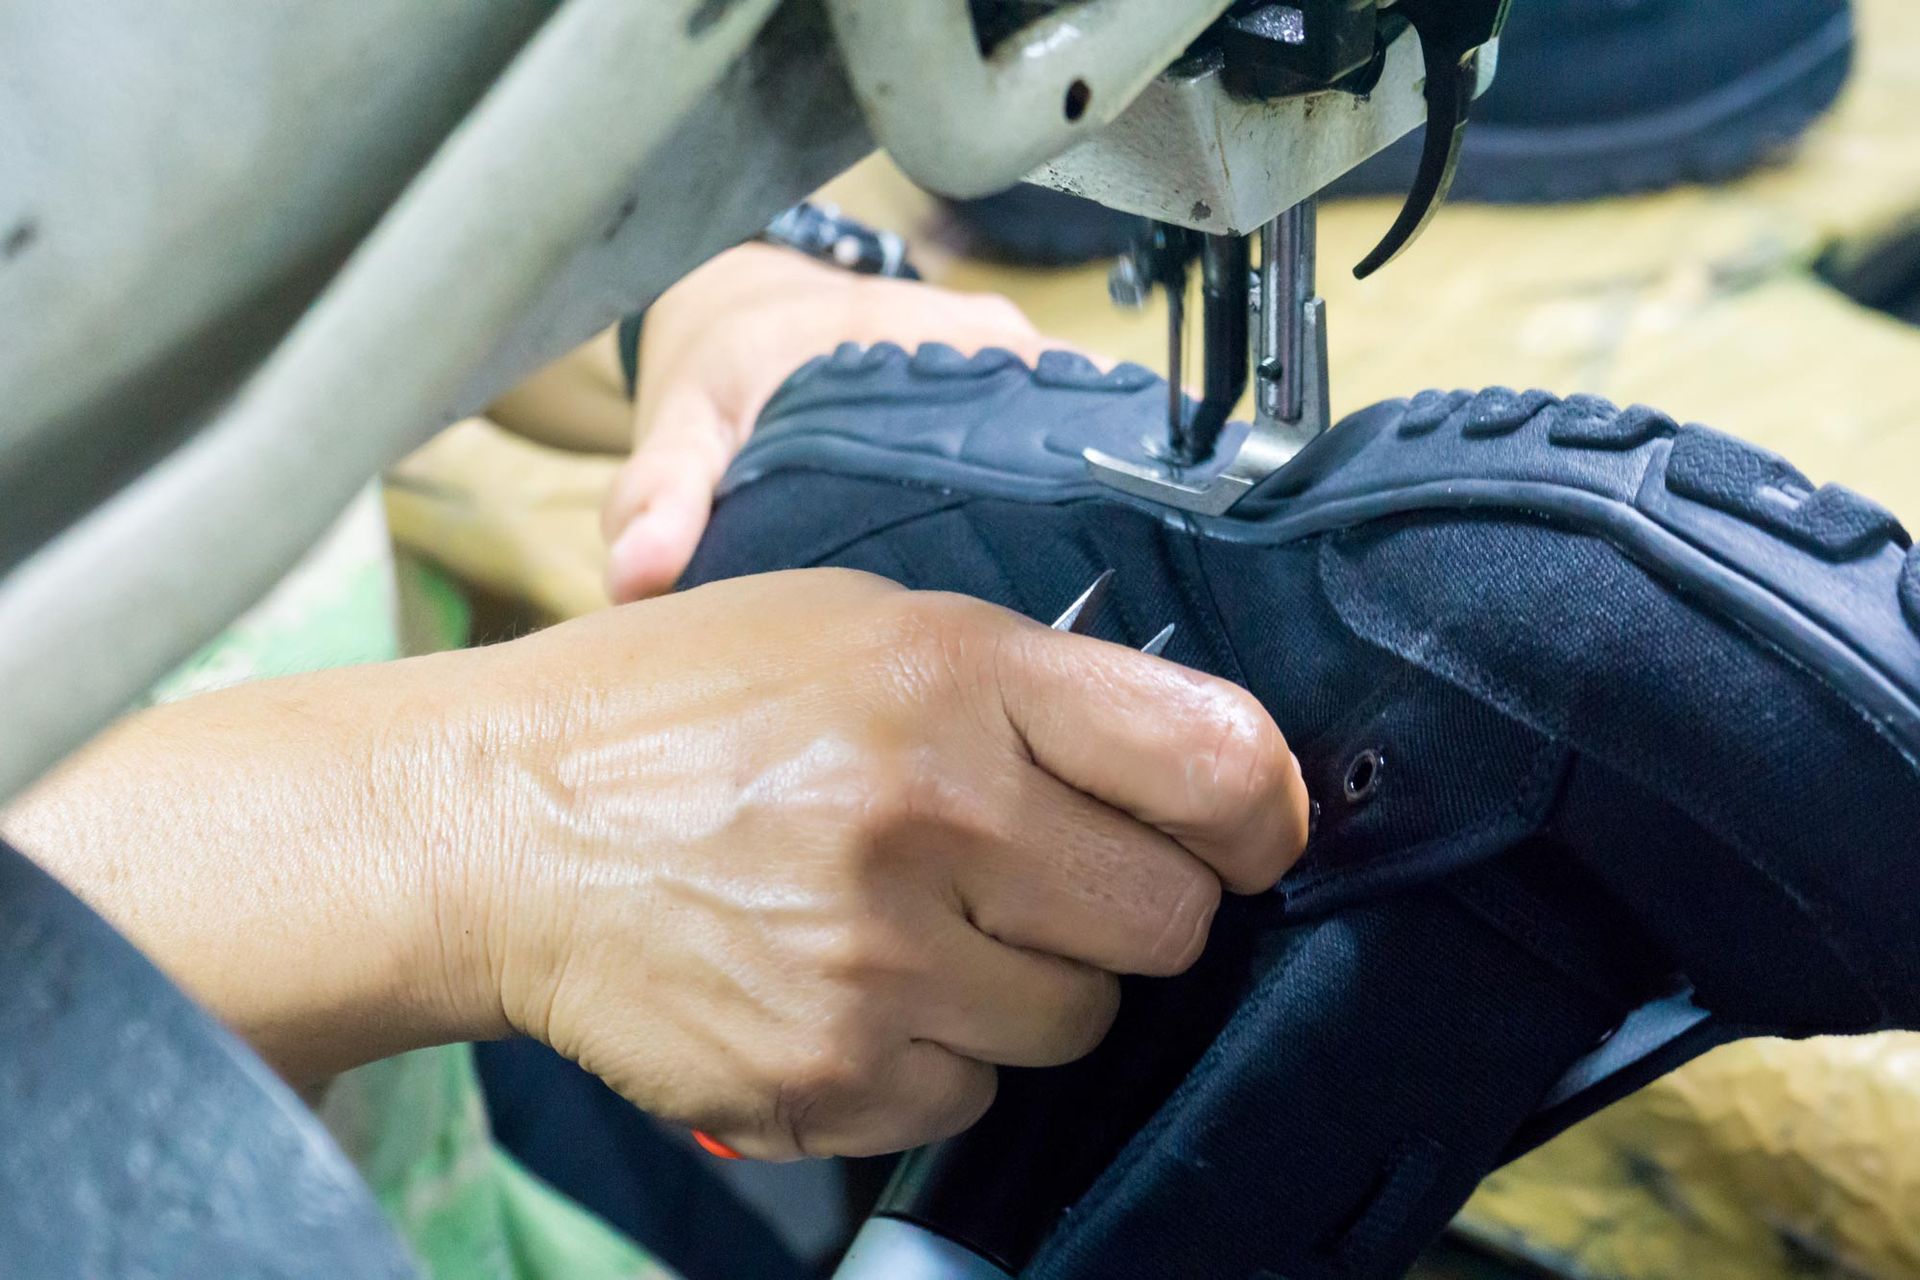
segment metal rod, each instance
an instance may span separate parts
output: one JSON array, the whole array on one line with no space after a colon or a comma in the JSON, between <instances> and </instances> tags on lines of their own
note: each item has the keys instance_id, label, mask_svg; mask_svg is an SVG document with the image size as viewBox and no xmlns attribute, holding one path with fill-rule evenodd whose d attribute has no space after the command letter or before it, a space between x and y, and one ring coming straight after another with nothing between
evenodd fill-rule
<instances>
[{"instance_id":1,"label":"metal rod","mask_svg":"<svg viewBox=\"0 0 1920 1280\"><path fill-rule=\"evenodd\" d=\"M1118 490L1179 509L1215 515L1224 513L1265 478L1283 466L1330 426L1324 301L1315 294L1316 207L1309 198L1261 228L1262 259L1257 278L1257 300L1242 299L1239 337L1244 369L1250 312L1257 312L1256 415L1250 429L1229 459L1198 483L1175 469L1193 458L1177 451L1183 441L1200 435L1205 423L1174 434L1175 455L1143 464L1090 448L1085 453L1092 475ZM1242 280L1251 272L1242 253Z\"/></svg>"},{"instance_id":2,"label":"metal rod","mask_svg":"<svg viewBox=\"0 0 1920 1280\"><path fill-rule=\"evenodd\" d=\"M1245 390L1248 378L1250 243L1245 235L1208 235L1202 241L1200 254L1203 271L1203 395L1177 450L1178 461L1189 465L1211 458L1226 421Z\"/></svg>"},{"instance_id":3,"label":"metal rod","mask_svg":"<svg viewBox=\"0 0 1920 1280\"><path fill-rule=\"evenodd\" d=\"M1278 297L1283 303L1287 363L1281 374L1282 399L1287 421L1298 421L1303 413L1305 380L1308 356L1304 319L1306 308L1316 294L1317 256L1317 197L1308 197L1281 216L1279 223L1278 246L1281 250L1279 263L1281 290Z\"/></svg>"},{"instance_id":4,"label":"metal rod","mask_svg":"<svg viewBox=\"0 0 1920 1280\"><path fill-rule=\"evenodd\" d=\"M1186 448L1187 430L1183 384L1184 379L1185 313L1186 273L1181 269L1176 282L1170 280L1166 287L1168 307L1168 418L1169 438L1174 456L1181 456Z\"/></svg>"},{"instance_id":5,"label":"metal rod","mask_svg":"<svg viewBox=\"0 0 1920 1280\"><path fill-rule=\"evenodd\" d=\"M1305 310L1316 294L1317 254L1317 200L1310 196L1262 227L1261 288L1258 382L1258 408L1263 416L1279 421L1298 422L1304 413L1306 365L1312 354L1306 341Z\"/></svg>"}]
</instances>

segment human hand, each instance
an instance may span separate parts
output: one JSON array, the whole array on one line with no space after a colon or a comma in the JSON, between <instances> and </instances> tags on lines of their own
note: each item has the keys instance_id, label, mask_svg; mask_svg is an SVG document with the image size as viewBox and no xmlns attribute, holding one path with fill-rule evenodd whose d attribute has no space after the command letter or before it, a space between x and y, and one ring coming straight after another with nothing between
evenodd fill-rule
<instances>
[{"instance_id":1,"label":"human hand","mask_svg":"<svg viewBox=\"0 0 1920 1280\"><path fill-rule=\"evenodd\" d=\"M907 591L865 574L816 570L721 582L649 604L590 616L516 643L458 657L469 702L451 721L464 826L503 835L477 851L440 917L461 971L447 986L479 992L510 1028L544 1039L654 1114L703 1129L743 1154L761 1158L885 1152L936 1139L968 1126L992 1100L996 1065L1047 1066L1082 1056L1102 1037L1117 1008L1117 974L1176 974L1198 958L1221 892L1267 889L1303 848L1308 804L1297 765L1263 708L1238 687L1104 641L1060 633L978 600Z\"/></svg>"},{"instance_id":2,"label":"human hand","mask_svg":"<svg viewBox=\"0 0 1920 1280\"><path fill-rule=\"evenodd\" d=\"M847 341L869 344L885 340L908 347L937 340L969 354L989 345L1009 349L1030 361L1061 344L1045 339L1016 307L1002 296L960 293L916 282L852 274L785 249L756 243L741 246L700 267L663 294L649 310L642 332L635 413L636 449L616 479L603 510L603 529L609 544L608 586L615 601L630 601L667 591L683 571L705 527L715 487L773 393L799 366Z\"/></svg>"}]
</instances>

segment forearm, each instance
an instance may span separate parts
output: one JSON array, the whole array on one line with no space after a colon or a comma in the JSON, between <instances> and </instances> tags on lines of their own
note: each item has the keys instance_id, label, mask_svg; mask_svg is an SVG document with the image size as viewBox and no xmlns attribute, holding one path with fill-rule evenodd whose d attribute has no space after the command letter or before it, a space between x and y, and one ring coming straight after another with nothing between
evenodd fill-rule
<instances>
[{"instance_id":1,"label":"forearm","mask_svg":"<svg viewBox=\"0 0 1920 1280\"><path fill-rule=\"evenodd\" d=\"M489 1022L485 996L451 975L485 970L446 955L440 927L458 907L461 886L450 796L458 756L431 692L444 674L426 660L265 682L137 714L115 727L24 796L0 820L8 838L93 906L296 1083L306 1083L365 1061L429 1043L504 1032Z\"/></svg>"}]
</instances>

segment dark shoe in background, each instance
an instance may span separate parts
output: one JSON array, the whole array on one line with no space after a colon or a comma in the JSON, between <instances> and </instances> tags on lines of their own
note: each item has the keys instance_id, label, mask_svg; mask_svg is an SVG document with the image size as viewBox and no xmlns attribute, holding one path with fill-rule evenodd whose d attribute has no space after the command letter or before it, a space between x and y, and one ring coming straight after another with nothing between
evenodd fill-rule
<instances>
[{"instance_id":1,"label":"dark shoe in background","mask_svg":"<svg viewBox=\"0 0 1920 1280\"><path fill-rule=\"evenodd\" d=\"M1853 24L1848 0L1515 0L1503 35L1495 82L1475 106L1454 188L1456 198L1492 203L1568 202L1737 177L1782 152L1837 100L1852 64ZM1418 134L1397 143L1333 187L1334 195L1396 194L1405 190L1418 166Z\"/></svg>"},{"instance_id":2,"label":"dark shoe in background","mask_svg":"<svg viewBox=\"0 0 1920 1280\"><path fill-rule=\"evenodd\" d=\"M1495 204L1569 202L1737 177L1781 153L1838 98L1852 63L1853 25L1848 0L1515 0L1503 38L1495 83L1476 105L1453 190L1454 198ZM975 256L1032 266L1065 266L1118 256L1127 250L1141 221L1083 199L1024 184L993 197L948 203ZM1331 186L1329 196L1402 195L1412 184L1422 141L1417 130Z\"/></svg>"}]
</instances>

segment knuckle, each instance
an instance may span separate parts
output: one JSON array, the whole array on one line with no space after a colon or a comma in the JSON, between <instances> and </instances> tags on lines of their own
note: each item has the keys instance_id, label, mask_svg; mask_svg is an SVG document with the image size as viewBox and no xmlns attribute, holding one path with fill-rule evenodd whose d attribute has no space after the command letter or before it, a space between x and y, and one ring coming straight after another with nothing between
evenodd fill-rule
<instances>
[{"instance_id":1,"label":"knuckle","mask_svg":"<svg viewBox=\"0 0 1920 1280\"><path fill-rule=\"evenodd\" d=\"M962 847L999 847L1017 839L1018 799L1001 778L979 776L929 743L903 748L863 769L858 781L856 830L857 866L873 861L936 861L959 842Z\"/></svg>"},{"instance_id":2,"label":"knuckle","mask_svg":"<svg viewBox=\"0 0 1920 1280\"><path fill-rule=\"evenodd\" d=\"M1208 718L1213 734L1209 749L1197 757L1203 767L1193 779L1202 816L1212 822L1229 823L1244 816L1257 802L1285 784L1290 768L1290 754L1276 725L1260 704L1243 690L1233 688L1220 694Z\"/></svg>"},{"instance_id":3,"label":"knuckle","mask_svg":"<svg viewBox=\"0 0 1920 1280\"><path fill-rule=\"evenodd\" d=\"M1014 780L999 770L980 777L969 771L943 766L928 758L915 772L905 798L906 815L918 831L937 831L969 848L1004 848L1023 843L1021 793Z\"/></svg>"},{"instance_id":4,"label":"knuckle","mask_svg":"<svg viewBox=\"0 0 1920 1280\"><path fill-rule=\"evenodd\" d=\"M883 979L890 977L902 968L902 947L869 915L863 914L833 930L822 944L815 962L825 979L845 990L844 999L851 1002L863 999L862 993L872 993ZM844 1012L827 1022L827 1029L842 1040L858 1043L866 1038L864 1019L857 1019L852 1012Z\"/></svg>"},{"instance_id":5,"label":"knuckle","mask_svg":"<svg viewBox=\"0 0 1920 1280\"><path fill-rule=\"evenodd\" d=\"M1183 887L1169 899L1169 905L1159 924L1155 941L1147 956L1145 973L1155 976L1170 976L1183 973L1198 961L1205 948L1212 922L1220 902L1222 889L1218 879L1196 866Z\"/></svg>"},{"instance_id":6,"label":"knuckle","mask_svg":"<svg viewBox=\"0 0 1920 1280\"><path fill-rule=\"evenodd\" d=\"M997 1094L998 1074L992 1066L974 1061L963 1061L952 1086L933 1100L923 1121L921 1142L936 1141L962 1132L976 1124L991 1106Z\"/></svg>"},{"instance_id":7,"label":"knuckle","mask_svg":"<svg viewBox=\"0 0 1920 1280\"><path fill-rule=\"evenodd\" d=\"M873 1072L865 1065L868 1055L850 1051L829 1033L817 1034L796 1049L776 1071L773 1116L775 1130L791 1138L796 1147L806 1151L809 1135L822 1127L824 1118L843 1110L871 1086Z\"/></svg>"},{"instance_id":8,"label":"knuckle","mask_svg":"<svg viewBox=\"0 0 1920 1280\"><path fill-rule=\"evenodd\" d=\"M791 1074L785 1074L775 1082L767 1127L794 1151L805 1153L810 1151L810 1136L816 1129L817 1118L823 1097L810 1088L807 1082Z\"/></svg>"},{"instance_id":9,"label":"knuckle","mask_svg":"<svg viewBox=\"0 0 1920 1280\"><path fill-rule=\"evenodd\" d=\"M906 591L884 602L883 642L891 646L926 646L939 650L949 644L954 633L962 627L963 609L956 597L943 593L919 591Z\"/></svg>"},{"instance_id":10,"label":"knuckle","mask_svg":"<svg viewBox=\"0 0 1920 1280\"><path fill-rule=\"evenodd\" d=\"M857 800L856 833L864 852L880 852L894 835L912 827L925 803L923 775L930 771L919 749L891 747L868 752L852 771L851 785Z\"/></svg>"},{"instance_id":11,"label":"knuckle","mask_svg":"<svg viewBox=\"0 0 1920 1280\"><path fill-rule=\"evenodd\" d=\"M819 1014L817 1028L803 1056L802 1065L812 1076L828 1084L856 1086L866 1077L877 1054L879 1038L873 1002L854 984L842 984L832 994Z\"/></svg>"},{"instance_id":12,"label":"knuckle","mask_svg":"<svg viewBox=\"0 0 1920 1280\"><path fill-rule=\"evenodd\" d=\"M939 859L955 848L1002 848L1023 842L1025 797L1018 778L1003 770L982 769L965 751L956 752L936 741L908 740L874 752L843 780L850 867L859 868L883 861ZM917 739L919 730L906 729L901 738ZM965 714L954 712L955 720L966 720Z\"/></svg>"},{"instance_id":13,"label":"knuckle","mask_svg":"<svg viewBox=\"0 0 1920 1280\"><path fill-rule=\"evenodd\" d=\"M906 592L881 604L882 616L868 633L873 646L906 674L905 684L919 697L948 695L965 686L962 678L991 653L992 628L985 621L992 611L979 602L944 593Z\"/></svg>"},{"instance_id":14,"label":"knuckle","mask_svg":"<svg viewBox=\"0 0 1920 1280\"><path fill-rule=\"evenodd\" d=\"M998 704L998 691L1021 657L1019 641L1024 620L990 603L948 593L907 592L883 605L886 614L869 633L877 650L896 673L915 719L915 726L925 732L944 723L935 718L945 714L979 724L991 721L982 711Z\"/></svg>"},{"instance_id":15,"label":"knuckle","mask_svg":"<svg viewBox=\"0 0 1920 1280\"><path fill-rule=\"evenodd\" d=\"M904 770L899 802L906 816L918 825L929 826L963 825L969 818L976 806L972 791L961 779L938 767L930 753L918 753L914 765Z\"/></svg>"},{"instance_id":16,"label":"knuckle","mask_svg":"<svg viewBox=\"0 0 1920 1280\"><path fill-rule=\"evenodd\" d=\"M1090 1053L1104 1039L1118 1014L1121 992L1117 977L1091 970L1074 993L1059 1019L1060 1033L1058 1065L1074 1061Z\"/></svg>"}]
</instances>

